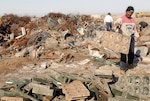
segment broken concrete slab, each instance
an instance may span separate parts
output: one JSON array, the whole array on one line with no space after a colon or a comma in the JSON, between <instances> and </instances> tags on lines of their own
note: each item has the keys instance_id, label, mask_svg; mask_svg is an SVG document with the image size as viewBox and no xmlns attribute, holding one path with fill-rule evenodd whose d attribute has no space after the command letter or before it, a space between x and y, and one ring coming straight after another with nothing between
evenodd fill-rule
<instances>
[{"instance_id":1,"label":"broken concrete slab","mask_svg":"<svg viewBox=\"0 0 150 101\"><path fill-rule=\"evenodd\" d=\"M134 54L138 56L143 56L143 57L147 56L148 52L148 47L144 46L139 46L141 47L137 47L133 48L136 50L134 50Z\"/></svg>"},{"instance_id":2,"label":"broken concrete slab","mask_svg":"<svg viewBox=\"0 0 150 101\"><path fill-rule=\"evenodd\" d=\"M121 53L128 54L130 42L130 37L129 36L125 36L121 34L114 32L109 32L105 31L102 38L102 46L106 48L110 49L118 53L118 52ZM122 43L119 42L122 41Z\"/></svg>"},{"instance_id":3,"label":"broken concrete slab","mask_svg":"<svg viewBox=\"0 0 150 101\"><path fill-rule=\"evenodd\" d=\"M33 87L32 92L36 94L46 95L53 96L53 94L54 90L49 88L51 87L49 86L36 84L32 84Z\"/></svg>"},{"instance_id":4,"label":"broken concrete slab","mask_svg":"<svg viewBox=\"0 0 150 101\"><path fill-rule=\"evenodd\" d=\"M64 94L65 94L66 98L66 100L70 101L73 100L78 100L86 98L89 96L90 96L90 92L88 90L80 81L76 80L71 83L69 84L64 84L62 89Z\"/></svg>"}]
</instances>

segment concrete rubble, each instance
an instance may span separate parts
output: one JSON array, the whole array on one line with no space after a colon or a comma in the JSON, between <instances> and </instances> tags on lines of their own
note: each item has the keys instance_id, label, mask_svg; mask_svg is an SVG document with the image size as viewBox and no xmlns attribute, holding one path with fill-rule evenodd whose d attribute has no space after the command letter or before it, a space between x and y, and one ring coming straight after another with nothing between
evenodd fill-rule
<instances>
[{"instance_id":1,"label":"concrete rubble","mask_svg":"<svg viewBox=\"0 0 150 101\"><path fill-rule=\"evenodd\" d=\"M29 63L18 69L16 72L5 75L6 74L1 74L0 79L7 79L0 88L0 95L1 101L149 101L150 99L150 72L149 68L150 64L150 54L149 56L150 48L150 31L149 26L143 29L140 33L141 36L139 41L136 42L134 64L137 67L132 70L128 70L124 76L119 73L119 66L120 52L124 53L128 53L130 38L121 35L115 32L106 32L103 23L103 17L94 15L66 15L59 13L50 13L42 17L38 18L35 17L33 18L26 16L20 17L16 15L10 14L3 15L0 19L0 59L22 57L31 59L35 61L33 64Z\"/></svg>"}]
</instances>

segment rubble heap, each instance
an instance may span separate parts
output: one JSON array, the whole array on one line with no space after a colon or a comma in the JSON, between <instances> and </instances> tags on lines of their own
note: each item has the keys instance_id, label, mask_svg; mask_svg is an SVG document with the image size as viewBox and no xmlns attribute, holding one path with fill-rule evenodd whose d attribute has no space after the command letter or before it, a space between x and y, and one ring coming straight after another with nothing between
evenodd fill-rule
<instances>
[{"instance_id":1,"label":"rubble heap","mask_svg":"<svg viewBox=\"0 0 150 101\"><path fill-rule=\"evenodd\" d=\"M59 13L51 13L39 18L33 17L33 18L26 16L20 17L16 15L10 14L3 15L0 19L0 57L2 62L5 58L9 63L9 60L18 58L19 59L26 58L31 62L21 65L17 65L17 70L12 73L8 74L2 73L0 77L5 83L0 89L0 97L2 101L75 101L143 101L148 101L150 97L149 90L149 75L150 73L148 68L150 62L149 47L150 49L149 27L147 27L140 32L140 41L136 42L135 53L134 65L136 66L135 70L128 70L126 75L123 76L119 74L119 66L120 52L128 53L130 39L115 32L109 32L105 31L105 27L103 24L103 17L94 18L89 15L75 15L71 14L67 15ZM118 42L122 41L122 43Z\"/></svg>"}]
</instances>

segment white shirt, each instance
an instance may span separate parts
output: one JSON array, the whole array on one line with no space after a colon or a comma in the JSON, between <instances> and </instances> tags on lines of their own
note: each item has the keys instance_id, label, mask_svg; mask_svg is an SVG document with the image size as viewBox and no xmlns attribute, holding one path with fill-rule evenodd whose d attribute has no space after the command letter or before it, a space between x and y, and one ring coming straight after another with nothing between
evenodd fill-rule
<instances>
[{"instance_id":1,"label":"white shirt","mask_svg":"<svg viewBox=\"0 0 150 101\"><path fill-rule=\"evenodd\" d=\"M107 15L106 17L105 15L104 22L104 23L109 22L113 22L113 18L109 15Z\"/></svg>"}]
</instances>

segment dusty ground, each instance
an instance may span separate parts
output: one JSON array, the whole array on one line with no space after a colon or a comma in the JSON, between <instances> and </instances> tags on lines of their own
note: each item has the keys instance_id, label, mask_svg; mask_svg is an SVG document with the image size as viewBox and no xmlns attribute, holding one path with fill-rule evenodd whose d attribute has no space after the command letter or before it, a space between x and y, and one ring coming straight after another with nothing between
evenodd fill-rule
<instances>
[{"instance_id":1,"label":"dusty ground","mask_svg":"<svg viewBox=\"0 0 150 101\"><path fill-rule=\"evenodd\" d=\"M20 57L18 58L13 58L1 59L0 62L0 75L2 73L7 74L12 72L17 71L17 69L21 68L22 66L30 63L33 63L34 61L28 58L24 57Z\"/></svg>"}]
</instances>

